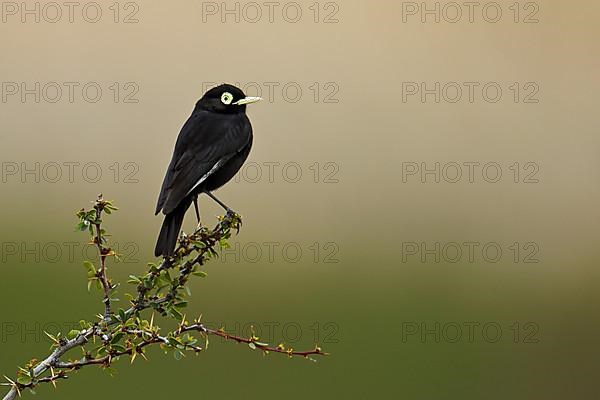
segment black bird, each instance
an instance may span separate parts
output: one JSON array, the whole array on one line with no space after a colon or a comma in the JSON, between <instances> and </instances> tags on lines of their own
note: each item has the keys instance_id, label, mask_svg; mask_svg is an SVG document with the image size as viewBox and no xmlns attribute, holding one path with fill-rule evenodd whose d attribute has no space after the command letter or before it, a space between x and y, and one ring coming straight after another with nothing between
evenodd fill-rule
<instances>
[{"instance_id":1,"label":"black bird","mask_svg":"<svg viewBox=\"0 0 600 400\"><path fill-rule=\"evenodd\" d=\"M162 211L165 216L155 249L155 256L172 256L187 208L194 202L198 223L200 219L197 202L198 194L206 193L227 211L232 210L210 192L226 184L239 170L247 158L251 148L253 136L251 124L246 114L246 105L262 99L258 97L247 97L241 89L226 83L207 91L197 103L191 115L181 129L175 147L173 155L165 176L157 203L156 214Z\"/></svg>"}]
</instances>

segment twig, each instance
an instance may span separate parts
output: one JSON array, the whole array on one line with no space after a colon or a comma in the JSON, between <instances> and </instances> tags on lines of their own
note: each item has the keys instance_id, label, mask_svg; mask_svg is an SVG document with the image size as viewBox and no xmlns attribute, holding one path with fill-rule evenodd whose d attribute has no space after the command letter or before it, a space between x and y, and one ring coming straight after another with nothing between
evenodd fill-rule
<instances>
[{"instance_id":1,"label":"twig","mask_svg":"<svg viewBox=\"0 0 600 400\"><path fill-rule=\"evenodd\" d=\"M317 346L314 349L306 351L297 351L292 348L286 348L282 343L275 347L269 346L269 344L260 342L258 337L253 335L249 338L233 335L226 332L222 329L217 330L208 328L201 324L197 323L192 325L181 328L181 332L193 331L197 331L223 338L227 340L232 340L239 343L245 343L251 345L251 347L259 349L266 353L272 352L276 353L285 354L291 357L294 356L308 357L311 355L329 355L329 353L323 352L321 348Z\"/></svg>"},{"instance_id":2,"label":"twig","mask_svg":"<svg viewBox=\"0 0 600 400\"><path fill-rule=\"evenodd\" d=\"M59 346L45 359L41 362L32 370L35 377L39 376L46 371L59 360L60 357L68 351L74 348L82 345L86 343L88 339L92 334L94 330L90 330L81 334L77 337ZM20 391L24 386L15 382L14 383L9 391L2 400L11 400L15 399L17 395L20 395Z\"/></svg>"},{"instance_id":3,"label":"twig","mask_svg":"<svg viewBox=\"0 0 600 400\"><path fill-rule=\"evenodd\" d=\"M15 381L8 378L6 385L12 387L2 400L13 400L24 389L31 389L41 383L51 383L55 386L57 379L67 379L66 372L76 370L89 365L101 365L108 368L119 356L130 355L132 363L138 355L145 358L144 348L157 343L166 350L173 350L181 355L186 350L198 354L208 346L208 336L217 336L227 340L248 344L249 348L262 350L265 354L271 352L308 358L312 355L328 355L318 347L307 351L296 351L283 345L273 346L262 342L253 334L249 338L228 334L224 330L207 328L197 319L190 326L176 309L184 297L182 291L192 274L205 274L195 271L197 267L216 254L215 246L226 246L231 229L239 230L241 219L236 213L228 212L211 231L201 226L190 236L181 236L174 257L165 257L159 265L149 264L149 271L143 276L134 278L134 282L138 284L136 297L127 310L112 312L110 298L114 288L107 274L106 257L114 254L110 248L104 245L105 241L101 218L103 211L108 214L117 209L110 201L105 201L100 194L91 211L82 210L77 214L80 219L78 229L91 231L93 244L98 248L101 266L97 272L90 262L88 279L101 281L104 294L104 313L96 323L83 323L81 332L75 331L71 339L50 336L56 347L44 361L31 360L27 369L21 367L19 374L26 377ZM148 309L155 309L164 315L168 314L182 318L178 328L164 337L158 333L160 328L154 325L154 313L149 321L140 318L140 313ZM84 357L74 361L62 361L61 357L74 348L81 346L84 350ZM94 356L83 348L92 339L100 339L102 344ZM206 347L197 346L195 337L183 333L198 332L206 339ZM164 288L155 282L161 279L166 280L170 286L165 294L160 292ZM170 278L169 271L178 267L178 276ZM50 376L43 376L50 369ZM125 346L119 344L123 339ZM150 295L155 288L156 294Z\"/></svg>"},{"instance_id":4,"label":"twig","mask_svg":"<svg viewBox=\"0 0 600 400\"><path fill-rule=\"evenodd\" d=\"M94 209L96 210L96 220L94 224L96 233L94 241L98 249L101 265L97 275L102 285L104 293L104 297L103 302L105 306L105 311L104 315L105 319L109 318L111 314L110 293L112 288L108 278L107 277L107 273L106 258L111 250L104 247L101 225L102 212L105 204L101 194L100 194L94 205Z\"/></svg>"}]
</instances>

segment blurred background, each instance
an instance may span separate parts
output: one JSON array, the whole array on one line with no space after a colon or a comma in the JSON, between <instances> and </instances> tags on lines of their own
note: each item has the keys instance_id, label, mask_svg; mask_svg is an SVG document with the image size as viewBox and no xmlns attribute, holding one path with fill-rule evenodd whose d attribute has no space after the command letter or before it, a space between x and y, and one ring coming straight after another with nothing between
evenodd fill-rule
<instances>
[{"instance_id":1,"label":"blurred background","mask_svg":"<svg viewBox=\"0 0 600 400\"><path fill-rule=\"evenodd\" d=\"M598 100L600 58L597 2L414 2L341 0L332 2L221 2L140 0L135 2L93 3L1 2L2 94L0 106L1 219L0 374L14 377L17 365L48 354L49 341L42 332L66 332L81 319L92 319L101 309L99 293L87 293L82 261L95 255L85 244L88 236L74 231L75 213L101 193L121 208L105 222L123 261L109 266L117 281L143 271L151 256L162 218L153 216L157 196L178 132L199 97L212 85L226 81L266 100L247 108L255 133L254 147L245 168L216 195L244 216L244 226L228 251L206 267L208 278L194 280L188 313L234 333L248 335L252 324L262 340L310 349L317 343L333 355L314 362L272 355L265 357L245 346L213 340L208 352L179 361L153 350L148 361L118 362L116 377L88 367L57 387L38 387L39 398L160 398L171 395L224 398L303 398L532 399L590 398L597 390L600 322L598 318L599 137ZM204 222L212 226L221 210L205 197L200 202ZM184 227L189 233L196 223L190 210ZM120 293L135 290L124 282Z\"/></svg>"}]
</instances>

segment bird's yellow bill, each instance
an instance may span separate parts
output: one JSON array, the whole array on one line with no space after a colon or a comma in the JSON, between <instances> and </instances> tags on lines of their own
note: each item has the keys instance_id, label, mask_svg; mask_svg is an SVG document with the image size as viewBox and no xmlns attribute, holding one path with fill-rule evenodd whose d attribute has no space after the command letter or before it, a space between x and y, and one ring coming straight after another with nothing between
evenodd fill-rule
<instances>
[{"instance_id":1,"label":"bird's yellow bill","mask_svg":"<svg viewBox=\"0 0 600 400\"><path fill-rule=\"evenodd\" d=\"M263 99L260 97L245 97L245 98L238 101L233 104L238 105L242 105L254 103L259 101Z\"/></svg>"}]
</instances>

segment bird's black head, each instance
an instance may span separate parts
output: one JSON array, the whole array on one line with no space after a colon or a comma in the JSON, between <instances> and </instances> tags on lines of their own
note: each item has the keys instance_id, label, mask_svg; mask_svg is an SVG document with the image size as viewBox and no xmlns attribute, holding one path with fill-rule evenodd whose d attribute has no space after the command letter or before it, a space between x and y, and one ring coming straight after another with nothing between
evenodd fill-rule
<instances>
[{"instance_id":1,"label":"bird's black head","mask_svg":"<svg viewBox=\"0 0 600 400\"><path fill-rule=\"evenodd\" d=\"M207 91L201 99L196 103L196 109L200 109L218 113L232 114L239 113L244 113L246 109L246 105L261 100L261 97L247 97L241 89L229 84L222 84Z\"/></svg>"}]
</instances>

